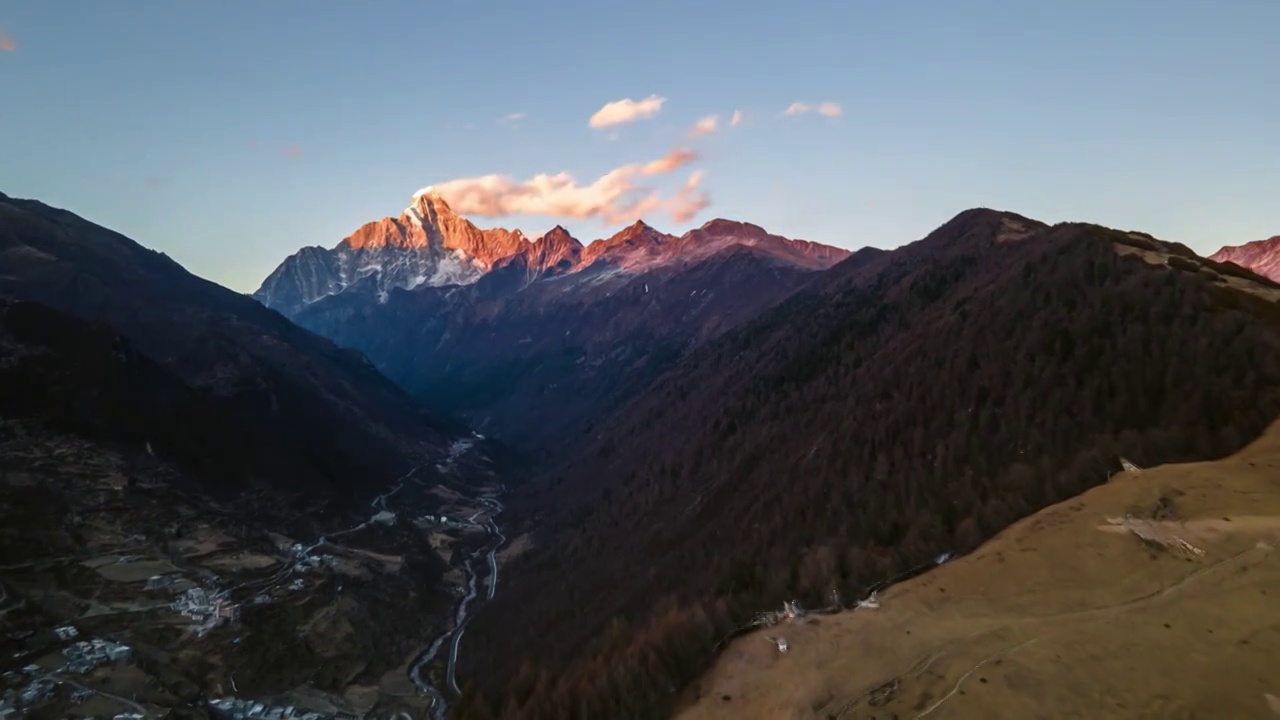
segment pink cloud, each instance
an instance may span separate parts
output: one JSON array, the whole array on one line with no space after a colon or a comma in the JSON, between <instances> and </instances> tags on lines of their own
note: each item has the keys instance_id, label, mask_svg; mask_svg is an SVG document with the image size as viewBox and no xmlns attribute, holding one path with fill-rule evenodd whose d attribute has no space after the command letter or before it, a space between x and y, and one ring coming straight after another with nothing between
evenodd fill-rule
<instances>
[{"instance_id":1,"label":"pink cloud","mask_svg":"<svg viewBox=\"0 0 1280 720\"><path fill-rule=\"evenodd\" d=\"M698 159L697 153L691 150L683 149L674 149L661 158L642 165L640 172L645 175L665 174L678 169Z\"/></svg>"},{"instance_id":2,"label":"pink cloud","mask_svg":"<svg viewBox=\"0 0 1280 720\"><path fill-rule=\"evenodd\" d=\"M304 156L304 151L302 147L298 145L290 145L280 150L280 154L285 157L294 158Z\"/></svg>"},{"instance_id":3,"label":"pink cloud","mask_svg":"<svg viewBox=\"0 0 1280 720\"><path fill-rule=\"evenodd\" d=\"M700 118L688 132L691 137L697 137L702 135L716 133L719 129L719 119L717 115L713 114Z\"/></svg>"},{"instance_id":4,"label":"pink cloud","mask_svg":"<svg viewBox=\"0 0 1280 720\"><path fill-rule=\"evenodd\" d=\"M589 120L589 126L593 128L603 128L630 123L656 116L661 110L667 99L656 95L651 95L646 98L637 101L629 98L607 103L592 115Z\"/></svg>"},{"instance_id":5,"label":"pink cloud","mask_svg":"<svg viewBox=\"0 0 1280 720\"><path fill-rule=\"evenodd\" d=\"M739 126L744 119L744 116L741 110L735 110L732 115L730 122L730 126L735 127Z\"/></svg>"},{"instance_id":6,"label":"pink cloud","mask_svg":"<svg viewBox=\"0 0 1280 720\"><path fill-rule=\"evenodd\" d=\"M0 51L9 52L15 52L18 46L16 41L2 31L0 31Z\"/></svg>"},{"instance_id":7,"label":"pink cloud","mask_svg":"<svg viewBox=\"0 0 1280 720\"><path fill-rule=\"evenodd\" d=\"M829 118L837 118L842 117L843 112L841 106L837 103L829 101L825 101L816 105L812 105L801 102L796 102L790 105L783 113L788 116L796 116L814 112Z\"/></svg>"},{"instance_id":8,"label":"pink cloud","mask_svg":"<svg viewBox=\"0 0 1280 720\"><path fill-rule=\"evenodd\" d=\"M678 222L685 222L710 205L708 198L699 188L703 175L701 171L695 171L686 183L672 195L665 197L660 190L640 184L642 178L669 173L692 162L697 156L689 150L674 150L662 158L646 163L632 163L615 168L590 183L581 183L567 172L537 175L520 182L510 176L494 174L477 177L451 180L420 191L434 193L443 199L456 211L464 215L495 217L523 214L568 218L598 218L609 224L629 222L655 212L665 212Z\"/></svg>"},{"instance_id":9,"label":"pink cloud","mask_svg":"<svg viewBox=\"0 0 1280 720\"><path fill-rule=\"evenodd\" d=\"M836 103L827 101L820 104L817 109L818 113L824 116L832 118L838 118L842 116L843 112L841 106Z\"/></svg>"},{"instance_id":10,"label":"pink cloud","mask_svg":"<svg viewBox=\"0 0 1280 720\"><path fill-rule=\"evenodd\" d=\"M686 183L668 203L667 209L673 220L678 223L684 223L690 221L700 212L710 206L710 201L707 195L698 189L705 174L702 170L695 170L690 176Z\"/></svg>"}]
</instances>

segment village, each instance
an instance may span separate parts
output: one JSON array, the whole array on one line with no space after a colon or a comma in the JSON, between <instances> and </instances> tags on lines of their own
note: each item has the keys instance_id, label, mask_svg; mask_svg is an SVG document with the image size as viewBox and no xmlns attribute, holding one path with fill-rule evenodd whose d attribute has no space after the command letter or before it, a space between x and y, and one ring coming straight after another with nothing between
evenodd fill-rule
<instances>
[{"instance_id":1,"label":"village","mask_svg":"<svg viewBox=\"0 0 1280 720\"><path fill-rule=\"evenodd\" d=\"M254 534L192 511L183 511L154 535L136 532L132 523L138 514L118 507L119 523L103 522L87 527L84 546L73 554L14 558L13 575L0 580L0 616L6 625L0 639L0 720L50 717L131 720L169 716L176 699L202 709L197 713L229 720L320 720L418 715L435 698L416 646L399 675L385 673L377 690L395 695L389 706L376 702L349 704L342 695L318 690L314 699L306 694L248 695L238 665L260 649L255 643L264 618L303 617L358 606L365 598L343 588L350 580L365 585L403 572L403 545L424 546L454 567L437 580L457 612L448 613L455 625L466 616L467 600L477 596L481 563L488 557L490 586L497 580L496 561L474 546L492 537L496 501L481 502L441 484L427 489L431 501L399 496L407 489L421 492L414 482L404 482L375 499L364 518L310 537L267 529ZM69 590L45 591L41 583L55 571L74 580ZM206 663L218 668L209 678L182 678L189 668L204 668ZM444 643L441 664L451 668L457 652L455 643ZM96 497L87 491L74 496L86 502ZM317 588L325 589L313 602L308 596ZM405 701L404 688L419 692ZM321 622L316 633L333 632Z\"/></svg>"},{"instance_id":2,"label":"village","mask_svg":"<svg viewBox=\"0 0 1280 720\"><path fill-rule=\"evenodd\" d=\"M133 651L129 645L101 638L76 641L62 648L58 661L51 667L35 663L28 664L19 671L6 671L0 678L7 686L0 698L0 720L14 720L26 716L27 711L50 700L60 688L67 690L66 698L71 705L79 705L98 692L66 676L86 676L100 666L112 663L128 663L132 658ZM80 634L72 624L54 628L56 639L63 641L73 640ZM124 713L115 715L113 720L133 720L144 716L140 714Z\"/></svg>"},{"instance_id":3,"label":"village","mask_svg":"<svg viewBox=\"0 0 1280 720\"><path fill-rule=\"evenodd\" d=\"M224 697L208 701L208 705L215 716L228 720L359 720L360 716L340 711L328 713L302 709L294 705L279 705L232 697Z\"/></svg>"}]
</instances>

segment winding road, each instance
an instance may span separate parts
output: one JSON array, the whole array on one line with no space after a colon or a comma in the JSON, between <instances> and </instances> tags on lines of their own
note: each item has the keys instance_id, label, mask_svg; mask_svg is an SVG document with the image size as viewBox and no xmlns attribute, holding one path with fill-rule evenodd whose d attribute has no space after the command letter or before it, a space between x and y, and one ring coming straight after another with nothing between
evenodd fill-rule
<instances>
[{"instance_id":1,"label":"winding road","mask_svg":"<svg viewBox=\"0 0 1280 720\"><path fill-rule=\"evenodd\" d=\"M502 532L495 519L505 508L496 498L481 496L478 500L492 511L484 524L494 541L476 550L468 557L463 566L468 589L456 608L454 626L434 640L410 667L409 678L420 691L432 698L430 713L435 720L443 720L448 705L442 693L423 676L422 670L437 657L446 639L450 640L444 681L455 696L461 692L457 682L457 662L462 638L469 620L468 609L477 596L478 578L474 563L484 552L489 570L486 595L486 601L494 598L498 581L498 565L496 561L496 554L506 542L506 537ZM472 515L473 520L479 513Z\"/></svg>"}]
</instances>

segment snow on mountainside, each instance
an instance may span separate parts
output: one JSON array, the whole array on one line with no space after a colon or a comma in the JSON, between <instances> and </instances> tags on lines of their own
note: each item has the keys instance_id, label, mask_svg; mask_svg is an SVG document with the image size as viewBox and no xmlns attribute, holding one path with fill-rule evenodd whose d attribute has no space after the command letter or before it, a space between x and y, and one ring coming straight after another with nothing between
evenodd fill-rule
<instances>
[{"instance_id":1,"label":"snow on mountainside","mask_svg":"<svg viewBox=\"0 0 1280 720\"><path fill-rule=\"evenodd\" d=\"M367 223L331 250L313 246L303 248L287 259L267 278L254 296L264 304L291 317L318 300L350 290L374 296L383 303L392 289L470 285L492 271L515 280L519 288L546 277L581 273L583 280L598 282L620 273L634 275L664 266L695 264L731 246L742 245L784 264L808 270L824 269L849 256L847 250L775 236L755 225L724 220L713 220L679 237L663 233L640 221L609 237L584 246L559 225L533 242L518 230L492 229L482 230L453 211L430 187L414 194L411 204L400 216Z\"/></svg>"},{"instance_id":2,"label":"snow on mountainside","mask_svg":"<svg viewBox=\"0 0 1280 720\"><path fill-rule=\"evenodd\" d=\"M754 225L717 219L677 237L639 222L585 246L559 226L532 241L517 231L479 230L428 190L419 193L403 215L364 226L333 250L306 248L285 262L264 284L256 297L303 327L363 353L379 370L413 393L484 428L485 433L527 450L556 452L602 414L644 386L688 352L782 301L817 274L849 256L849 251L775 236Z\"/></svg>"},{"instance_id":3,"label":"snow on mountainside","mask_svg":"<svg viewBox=\"0 0 1280 720\"><path fill-rule=\"evenodd\" d=\"M397 218L386 218L364 225L330 251L317 246L305 247L283 262L264 282L254 296L265 305L291 315L319 299L356 287L373 292L383 299L392 288L412 289L421 286L463 285L474 282L490 268L496 260L515 254L528 242L520 232L501 229L482 230L453 212L445 202L428 190L414 195L412 204Z\"/></svg>"},{"instance_id":4,"label":"snow on mountainside","mask_svg":"<svg viewBox=\"0 0 1280 720\"><path fill-rule=\"evenodd\" d=\"M1226 246L1209 257L1216 261L1233 263L1273 280L1280 282L1280 235L1264 240L1254 241L1238 246Z\"/></svg>"}]
</instances>

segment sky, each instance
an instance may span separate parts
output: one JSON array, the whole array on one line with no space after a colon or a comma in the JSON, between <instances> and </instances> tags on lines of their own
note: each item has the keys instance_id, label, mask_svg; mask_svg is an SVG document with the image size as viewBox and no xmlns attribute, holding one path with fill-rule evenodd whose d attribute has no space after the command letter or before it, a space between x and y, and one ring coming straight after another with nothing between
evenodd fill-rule
<instances>
[{"instance_id":1,"label":"sky","mask_svg":"<svg viewBox=\"0 0 1280 720\"><path fill-rule=\"evenodd\" d=\"M137 0L0 0L0 192L63 207L168 254L193 272L237 290L251 292L278 263L304 245L333 246L363 223L399 214L415 191L430 185L481 227L518 227L535 236L559 223L584 242L607 235L639 216L661 230L678 233L717 217L750 221L779 234L847 247L894 247L919 238L967 207L994 207L1050 222L1085 220L1184 242L1202 253L1280 233L1280 0L668 0L372 0L368 2Z\"/></svg>"}]
</instances>

